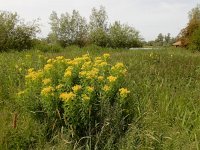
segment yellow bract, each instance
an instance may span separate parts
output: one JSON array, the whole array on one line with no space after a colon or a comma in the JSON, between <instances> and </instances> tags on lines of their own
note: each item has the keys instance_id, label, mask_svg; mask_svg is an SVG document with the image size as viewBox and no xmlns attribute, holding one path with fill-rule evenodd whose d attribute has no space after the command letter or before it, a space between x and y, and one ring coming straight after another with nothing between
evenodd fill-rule
<instances>
[{"instance_id":1,"label":"yellow bract","mask_svg":"<svg viewBox=\"0 0 200 150\"><path fill-rule=\"evenodd\" d=\"M61 99L64 101L68 101L73 99L73 97L74 99L76 95L72 92L67 93L66 91L65 93L61 93L59 97Z\"/></svg>"}]
</instances>

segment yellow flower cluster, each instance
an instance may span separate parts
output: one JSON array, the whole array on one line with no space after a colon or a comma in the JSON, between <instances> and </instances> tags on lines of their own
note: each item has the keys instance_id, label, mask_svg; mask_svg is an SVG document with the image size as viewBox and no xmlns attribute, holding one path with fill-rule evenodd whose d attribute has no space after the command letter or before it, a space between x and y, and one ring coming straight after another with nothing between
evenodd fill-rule
<instances>
[{"instance_id":1,"label":"yellow flower cluster","mask_svg":"<svg viewBox=\"0 0 200 150\"><path fill-rule=\"evenodd\" d=\"M30 73L34 71L34 68L29 68L28 71L28 73Z\"/></svg>"},{"instance_id":2,"label":"yellow flower cluster","mask_svg":"<svg viewBox=\"0 0 200 150\"><path fill-rule=\"evenodd\" d=\"M47 71L51 69L52 67L53 69L53 65L51 64L47 64L44 66L44 70Z\"/></svg>"},{"instance_id":3,"label":"yellow flower cluster","mask_svg":"<svg viewBox=\"0 0 200 150\"><path fill-rule=\"evenodd\" d=\"M86 70L91 67L89 66L92 66L92 62L90 61L88 61L83 64L81 69L84 70Z\"/></svg>"},{"instance_id":4,"label":"yellow flower cluster","mask_svg":"<svg viewBox=\"0 0 200 150\"><path fill-rule=\"evenodd\" d=\"M99 70L100 69L94 68L92 70L88 71L83 71L79 72L79 77L85 77L87 79L92 79L98 76Z\"/></svg>"},{"instance_id":5,"label":"yellow flower cluster","mask_svg":"<svg viewBox=\"0 0 200 150\"><path fill-rule=\"evenodd\" d=\"M110 87L107 85L106 84L103 88L104 91L106 92L110 90Z\"/></svg>"},{"instance_id":6,"label":"yellow flower cluster","mask_svg":"<svg viewBox=\"0 0 200 150\"><path fill-rule=\"evenodd\" d=\"M113 86L118 86L118 81L124 76L120 73L127 71L123 63L117 63L113 66L107 63L107 59L110 58L110 54L105 54L101 57L96 57L93 59L87 54L80 57L73 59L66 59L62 56L58 56L55 58L48 59L46 64L42 70L35 71L33 68L28 69L28 74L26 75L26 79L36 80L40 77L42 85L40 85L44 88L40 91L42 96L55 96L55 98L59 98L64 101L68 101L78 97L84 101L89 101L93 97L95 93L102 92L105 94L115 91ZM119 89L119 93L121 97L126 97L129 92L126 88ZM73 83L75 80L78 81L78 85ZM52 70L50 75L49 70ZM53 84L52 82L53 79Z\"/></svg>"},{"instance_id":7,"label":"yellow flower cluster","mask_svg":"<svg viewBox=\"0 0 200 150\"><path fill-rule=\"evenodd\" d=\"M47 62L49 64L53 62L53 60L52 59L48 59Z\"/></svg>"},{"instance_id":8,"label":"yellow flower cluster","mask_svg":"<svg viewBox=\"0 0 200 150\"><path fill-rule=\"evenodd\" d=\"M25 76L26 80L32 80L33 81L41 77L42 75L42 74L41 70L37 71L33 71L33 69L29 69L28 72L29 73Z\"/></svg>"},{"instance_id":9,"label":"yellow flower cluster","mask_svg":"<svg viewBox=\"0 0 200 150\"><path fill-rule=\"evenodd\" d=\"M129 95L130 91L126 88L122 88L120 89L119 90L121 98L122 97L126 97L128 93Z\"/></svg>"},{"instance_id":10,"label":"yellow flower cluster","mask_svg":"<svg viewBox=\"0 0 200 150\"><path fill-rule=\"evenodd\" d=\"M72 92L68 92L70 93L64 92L66 93L61 93L59 97L61 99L64 101L68 101L71 100L77 96Z\"/></svg>"},{"instance_id":11,"label":"yellow flower cluster","mask_svg":"<svg viewBox=\"0 0 200 150\"><path fill-rule=\"evenodd\" d=\"M72 76L72 72L73 68L74 67L70 66L65 70L64 76L65 78L70 77Z\"/></svg>"},{"instance_id":12,"label":"yellow flower cluster","mask_svg":"<svg viewBox=\"0 0 200 150\"><path fill-rule=\"evenodd\" d=\"M95 68L91 69L93 70L87 72L86 74L86 78L89 79L91 79L97 77L98 73L99 73L99 69Z\"/></svg>"},{"instance_id":13,"label":"yellow flower cluster","mask_svg":"<svg viewBox=\"0 0 200 150\"><path fill-rule=\"evenodd\" d=\"M53 93L54 89L52 86L48 86L48 87L43 88L41 92L41 95L45 96L52 95L53 97Z\"/></svg>"},{"instance_id":14,"label":"yellow flower cluster","mask_svg":"<svg viewBox=\"0 0 200 150\"><path fill-rule=\"evenodd\" d=\"M91 93L94 91L94 87L88 86L87 89L88 92Z\"/></svg>"},{"instance_id":15,"label":"yellow flower cluster","mask_svg":"<svg viewBox=\"0 0 200 150\"><path fill-rule=\"evenodd\" d=\"M83 101L89 101L90 99L90 97L85 94L82 94L82 97Z\"/></svg>"},{"instance_id":16,"label":"yellow flower cluster","mask_svg":"<svg viewBox=\"0 0 200 150\"><path fill-rule=\"evenodd\" d=\"M71 77L72 73L70 70L67 70L64 74L64 76L65 78L70 77Z\"/></svg>"},{"instance_id":17,"label":"yellow flower cluster","mask_svg":"<svg viewBox=\"0 0 200 150\"><path fill-rule=\"evenodd\" d=\"M98 80L101 81L105 78L102 76L98 76Z\"/></svg>"},{"instance_id":18,"label":"yellow flower cluster","mask_svg":"<svg viewBox=\"0 0 200 150\"><path fill-rule=\"evenodd\" d=\"M51 83L51 79L50 78L46 78L42 80L43 84L46 85L50 83Z\"/></svg>"},{"instance_id":19,"label":"yellow flower cluster","mask_svg":"<svg viewBox=\"0 0 200 150\"><path fill-rule=\"evenodd\" d=\"M82 86L78 85L74 85L76 86L72 87L72 89L75 93L81 90Z\"/></svg>"},{"instance_id":20,"label":"yellow flower cluster","mask_svg":"<svg viewBox=\"0 0 200 150\"><path fill-rule=\"evenodd\" d=\"M60 89L65 86L62 84L60 84L56 86L56 89Z\"/></svg>"},{"instance_id":21,"label":"yellow flower cluster","mask_svg":"<svg viewBox=\"0 0 200 150\"><path fill-rule=\"evenodd\" d=\"M57 56L56 59L59 60L63 60L64 58L64 56Z\"/></svg>"},{"instance_id":22,"label":"yellow flower cluster","mask_svg":"<svg viewBox=\"0 0 200 150\"><path fill-rule=\"evenodd\" d=\"M123 63L118 63L110 69L112 70L112 71L116 73L120 73L124 74L128 71L127 70L124 65Z\"/></svg>"},{"instance_id":23,"label":"yellow flower cluster","mask_svg":"<svg viewBox=\"0 0 200 150\"><path fill-rule=\"evenodd\" d=\"M102 56L106 59L110 58L110 54L106 53Z\"/></svg>"},{"instance_id":24,"label":"yellow flower cluster","mask_svg":"<svg viewBox=\"0 0 200 150\"><path fill-rule=\"evenodd\" d=\"M110 81L108 82L112 82L111 83L116 81L117 79L117 77L111 76L110 76L106 78Z\"/></svg>"}]
</instances>

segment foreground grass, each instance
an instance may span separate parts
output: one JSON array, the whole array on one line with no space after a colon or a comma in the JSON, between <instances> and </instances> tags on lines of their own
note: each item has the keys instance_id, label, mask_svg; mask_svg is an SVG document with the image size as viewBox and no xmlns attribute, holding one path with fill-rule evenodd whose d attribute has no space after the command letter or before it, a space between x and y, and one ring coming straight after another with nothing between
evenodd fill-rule
<instances>
[{"instance_id":1,"label":"foreground grass","mask_svg":"<svg viewBox=\"0 0 200 150\"><path fill-rule=\"evenodd\" d=\"M42 54L49 58L62 55L68 58L72 58L87 53L93 56L97 56L106 53L111 53L111 63L118 62L122 62L127 66L128 70L127 82L128 86L131 91L130 97L134 102L133 109L135 109L134 119L130 125L128 131L124 134L120 140L113 145L109 144L109 140L102 149L125 149L123 150L137 149L199 149L200 133L200 103L199 99L200 85L200 72L199 68L200 64L200 58L199 54L195 54L184 50L172 50L168 49L164 50L140 51L130 50L111 50L101 49L97 47L90 47L82 49L72 47L57 53L42 53L34 50L27 52L1 53L0 56L0 117L0 149L73 149L78 149L78 145L72 145L58 134L54 135L52 139L46 139L45 125L33 120L27 113L20 113L21 109L16 102L16 94L24 85L24 80L23 76L29 67L39 68L46 62L38 57ZM17 128L13 129L13 115L18 112ZM112 138L113 135L107 135Z\"/></svg>"}]
</instances>

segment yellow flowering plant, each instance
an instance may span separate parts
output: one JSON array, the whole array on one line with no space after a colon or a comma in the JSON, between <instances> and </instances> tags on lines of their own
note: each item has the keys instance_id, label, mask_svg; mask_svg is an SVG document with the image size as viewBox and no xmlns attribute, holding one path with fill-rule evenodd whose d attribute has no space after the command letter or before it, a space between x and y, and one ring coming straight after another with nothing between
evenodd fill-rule
<instances>
[{"instance_id":1,"label":"yellow flowering plant","mask_svg":"<svg viewBox=\"0 0 200 150\"><path fill-rule=\"evenodd\" d=\"M63 127L72 129L76 138L80 138L89 135L94 135L99 134L105 120L110 120L110 126L112 126L112 119L116 117L111 115L119 115L118 119L123 119L123 113L118 113L123 111L128 95L131 92L123 86L127 69L122 63L118 63L112 66L109 62L110 54L102 54L104 56L93 58L87 54L73 59L67 59L62 56L59 56L55 58L48 59L43 67L38 70L31 68L27 70L27 74L25 77L26 82L25 89L20 94L26 104L27 108L41 119L57 127Z\"/></svg>"}]
</instances>

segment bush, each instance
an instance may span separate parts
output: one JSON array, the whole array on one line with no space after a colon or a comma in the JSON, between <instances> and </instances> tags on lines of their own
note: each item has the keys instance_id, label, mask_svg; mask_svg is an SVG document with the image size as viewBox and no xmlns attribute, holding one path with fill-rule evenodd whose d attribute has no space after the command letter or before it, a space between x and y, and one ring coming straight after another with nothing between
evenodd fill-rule
<instances>
[{"instance_id":1,"label":"bush","mask_svg":"<svg viewBox=\"0 0 200 150\"><path fill-rule=\"evenodd\" d=\"M129 92L126 88L123 88L126 69L122 63L118 63L113 66L108 63L109 54L104 54L103 57L97 57L93 60L88 54L74 59L66 59L62 56L59 56L54 59L49 59L44 67L39 70L29 69L25 79L26 79L26 83L24 91L20 92L20 101L25 110L33 112L33 116L43 122L48 124L49 135L57 130L66 129L66 134L68 134L73 141L87 145L87 144L92 148L97 148L105 144L110 137L110 133L117 135L111 140L114 142L122 135L128 124L127 118L129 112L126 99Z\"/></svg>"},{"instance_id":2,"label":"bush","mask_svg":"<svg viewBox=\"0 0 200 150\"><path fill-rule=\"evenodd\" d=\"M192 35L190 41L189 48L192 50L196 51L200 51L200 28L198 28Z\"/></svg>"},{"instance_id":3,"label":"bush","mask_svg":"<svg viewBox=\"0 0 200 150\"><path fill-rule=\"evenodd\" d=\"M45 42L38 42L35 46L34 48L39 50L43 52L58 52L62 51L63 48L58 44L49 44Z\"/></svg>"},{"instance_id":4,"label":"bush","mask_svg":"<svg viewBox=\"0 0 200 150\"><path fill-rule=\"evenodd\" d=\"M0 11L0 51L5 51L9 49L18 49L16 50L31 49L29 48L33 47L33 39L34 39L37 32L39 32L39 30L38 25L34 22L30 25L31 24L26 24L21 20L20 20L18 15L16 13L12 13L8 12Z\"/></svg>"},{"instance_id":5,"label":"bush","mask_svg":"<svg viewBox=\"0 0 200 150\"><path fill-rule=\"evenodd\" d=\"M109 29L109 43L108 45L113 48L124 48L141 47L142 45L141 40L139 36L139 32L134 29L134 28L127 25L123 25L119 23L121 22L115 22Z\"/></svg>"},{"instance_id":6,"label":"bush","mask_svg":"<svg viewBox=\"0 0 200 150\"><path fill-rule=\"evenodd\" d=\"M107 33L101 28L99 28L95 29L96 30L90 32L89 38L90 44L94 44L98 46L105 47L109 45L109 38Z\"/></svg>"}]
</instances>

